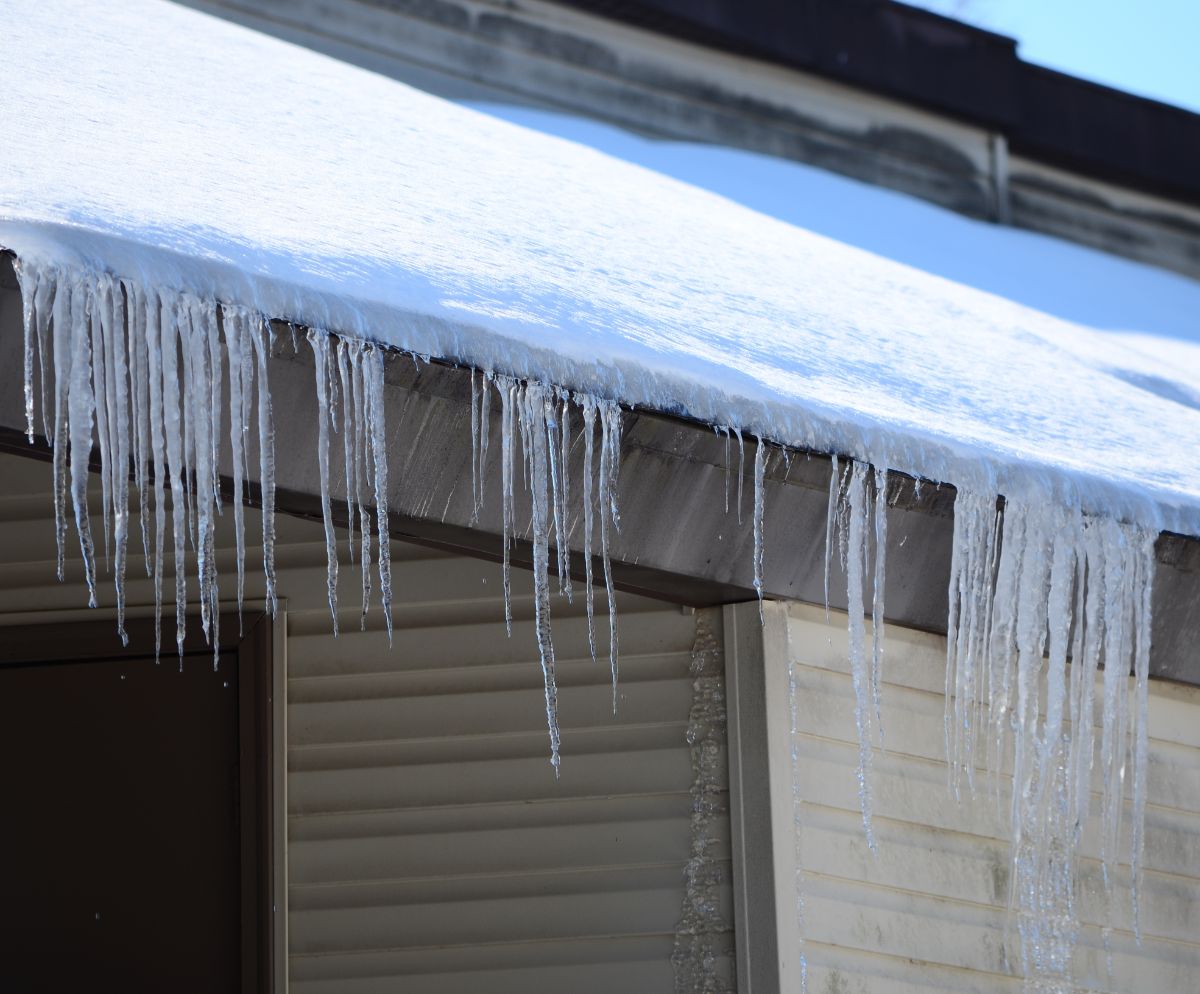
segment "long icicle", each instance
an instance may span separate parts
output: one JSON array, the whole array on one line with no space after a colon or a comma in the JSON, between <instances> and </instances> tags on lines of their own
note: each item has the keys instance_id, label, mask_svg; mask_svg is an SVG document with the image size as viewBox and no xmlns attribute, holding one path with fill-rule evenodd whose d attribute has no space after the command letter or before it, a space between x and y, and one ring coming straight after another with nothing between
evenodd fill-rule
<instances>
[{"instance_id":1,"label":"long icicle","mask_svg":"<svg viewBox=\"0 0 1200 994\"><path fill-rule=\"evenodd\" d=\"M592 564L594 507L593 484L594 443L596 426L597 405L593 397L578 394L576 398L582 409L584 446L581 501L583 510L583 553L585 572L585 596L588 632L589 651L593 662L597 659L594 614L593 563Z\"/></svg>"},{"instance_id":2,"label":"long icicle","mask_svg":"<svg viewBox=\"0 0 1200 994\"><path fill-rule=\"evenodd\" d=\"M613 713L617 712L618 696L618 644L616 599L611 565L609 528L615 530L620 526L617 511L616 483L620 457L621 414L619 406L613 402L600 405L601 443L599 482L601 549L609 618L609 656L612 679Z\"/></svg>"},{"instance_id":3,"label":"long icicle","mask_svg":"<svg viewBox=\"0 0 1200 994\"><path fill-rule=\"evenodd\" d=\"M314 358L315 391L317 399L318 457L322 515L326 547L327 571L327 599L330 612L333 635L338 636L337 599L338 564L337 543L330 496L330 426L331 406L329 392L330 356L330 339L327 333L318 329L309 329L307 336Z\"/></svg>"},{"instance_id":4,"label":"long icicle","mask_svg":"<svg viewBox=\"0 0 1200 994\"><path fill-rule=\"evenodd\" d=\"M557 778L560 767L560 736L558 718L556 663L550 623L549 548L554 480L549 472L554 450L553 437L547 423L547 416L551 413L553 402L545 388L538 384L528 384L520 391L521 418L528 441L530 488L531 494L535 624L544 684L545 704L551 750L551 762Z\"/></svg>"},{"instance_id":5,"label":"long icicle","mask_svg":"<svg viewBox=\"0 0 1200 994\"><path fill-rule=\"evenodd\" d=\"M248 426L243 420L245 411L244 392L248 385L244 383L244 363L243 359L244 339L247 316L237 308L223 308L222 321L227 361L230 397L230 414L229 433L234 491L232 506L234 519L237 566L237 600L240 635L245 585L245 557L246 551L244 513L245 488L244 483L245 445Z\"/></svg>"},{"instance_id":6,"label":"long icicle","mask_svg":"<svg viewBox=\"0 0 1200 994\"><path fill-rule=\"evenodd\" d=\"M830 578L835 537L835 529L841 482L841 476L838 457L835 453L831 458L831 468L828 499L824 554L824 591L825 621L829 623L830 607Z\"/></svg>"},{"instance_id":7,"label":"long icicle","mask_svg":"<svg viewBox=\"0 0 1200 994\"><path fill-rule=\"evenodd\" d=\"M882 717L882 665L884 649L884 621L887 542L888 472L885 466L875 466L874 471L874 551L872 602L871 614L872 622L872 651L871 682L876 728L880 746L884 745L884 733Z\"/></svg>"},{"instance_id":8,"label":"long icicle","mask_svg":"<svg viewBox=\"0 0 1200 994\"><path fill-rule=\"evenodd\" d=\"M393 632L390 544L388 520L388 471L384 401L384 381L385 363L383 350L373 344L364 351L364 386L366 394L366 419L370 442L373 488L376 507L377 561L381 604L390 646Z\"/></svg>"},{"instance_id":9,"label":"long icicle","mask_svg":"<svg viewBox=\"0 0 1200 994\"><path fill-rule=\"evenodd\" d=\"M264 319L258 319L258 327L251 328L248 337L253 353L256 378L256 421L258 440L259 472L262 514L263 561L267 601L272 618L277 614L277 597L274 561L275 528L274 519L275 496L274 471L274 434L272 410L267 374L271 335L269 324Z\"/></svg>"},{"instance_id":10,"label":"long icicle","mask_svg":"<svg viewBox=\"0 0 1200 994\"><path fill-rule=\"evenodd\" d=\"M502 581L507 635L511 638L512 631L511 582L511 549L514 527L514 510L513 434L516 385L509 377L497 375L496 387L501 399L502 439L501 480L502 502Z\"/></svg>"},{"instance_id":11,"label":"long icicle","mask_svg":"<svg viewBox=\"0 0 1200 994\"><path fill-rule=\"evenodd\" d=\"M764 583L763 579L764 551L765 484L766 446L761 435L756 437L753 477L753 513L752 524L753 546L753 584L758 600L760 624L765 624L764 607Z\"/></svg>"},{"instance_id":12,"label":"long icicle","mask_svg":"<svg viewBox=\"0 0 1200 994\"><path fill-rule=\"evenodd\" d=\"M853 462L846 498L849 510L847 540L848 556L846 573L847 583L849 644L849 659L855 699L855 721L858 738L859 757L856 774L862 819L868 848L875 850L872 816L871 770L872 704L871 672L865 655L865 625L864 576L868 543L867 528L868 506L867 483L869 468L865 463Z\"/></svg>"}]
</instances>

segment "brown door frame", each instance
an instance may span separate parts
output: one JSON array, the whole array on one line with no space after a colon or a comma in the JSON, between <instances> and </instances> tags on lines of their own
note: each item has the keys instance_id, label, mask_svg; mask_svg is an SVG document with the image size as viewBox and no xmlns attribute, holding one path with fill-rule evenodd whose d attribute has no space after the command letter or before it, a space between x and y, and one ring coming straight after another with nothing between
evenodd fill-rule
<instances>
[{"instance_id":1,"label":"brown door frame","mask_svg":"<svg viewBox=\"0 0 1200 994\"><path fill-rule=\"evenodd\" d=\"M274 705L276 652L273 619L261 608L245 610L240 620L237 612L221 612L219 648L222 654L236 654L238 662L239 808L241 900L241 994L274 994L276 979L276 891L277 883L275 787L276 746ZM0 625L0 666L9 665L147 657L148 651L123 647L115 632L115 618L101 620L61 621ZM189 615L183 651L196 665L211 657L212 650L200 635L198 617ZM153 618L128 618L125 624L132 646L153 646L155 624ZM162 665L172 665L176 657L173 637L173 618L164 618Z\"/></svg>"}]
</instances>

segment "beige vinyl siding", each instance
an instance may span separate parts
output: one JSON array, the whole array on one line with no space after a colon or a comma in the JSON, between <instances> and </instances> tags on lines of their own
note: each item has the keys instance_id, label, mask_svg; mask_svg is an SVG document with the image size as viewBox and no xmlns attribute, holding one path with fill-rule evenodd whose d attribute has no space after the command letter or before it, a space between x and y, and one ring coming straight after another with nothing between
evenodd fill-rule
<instances>
[{"instance_id":1,"label":"beige vinyl siding","mask_svg":"<svg viewBox=\"0 0 1200 994\"><path fill-rule=\"evenodd\" d=\"M892 627L887 630L883 713L887 751L876 753L872 780L877 851L873 856L865 845L855 775L857 755L844 614L835 614L827 625L822 611L793 604L786 611L789 663L798 692L796 713L800 838L810 991L831 994L906 994L933 989L976 992L1019 992L1020 947L1005 913L1009 881L1009 849L1006 837L1008 784L1001 785L1000 814L993 796L957 804L948 792L943 749L944 638ZM1142 901L1144 941L1139 951L1130 928L1127 866L1117 888L1118 928L1114 936L1113 980L1108 980L1100 933L1101 892L1096 831L1085 832L1080 911L1084 924L1075 963L1078 986L1099 991L1194 992L1200 975L1200 690L1154 682L1151 686L1146 871Z\"/></svg>"},{"instance_id":2,"label":"beige vinyl siding","mask_svg":"<svg viewBox=\"0 0 1200 994\"><path fill-rule=\"evenodd\" d=\"M656 992L674 990L671 956L684 898L684 868L690 854L693 770L685 736L693 690L689 670L697 617L678 606L620 595L620 701L614 718L608 662L590 659L580 586L573 607L555 597L553 633L559 661L563 769L557 782L551 768L529 574L514 571L513 638L505 635L500 566L400 542L392 543L396 630L390 650L376 604L366 632L359 631L359 575L341 535L340 637L332 638L326 598L324 537L321 523L279 515L277 519L278 590L287 607L288 828L290 977L294 992L523 992L543 990ZM9 622L88 616L74 532L69 539L68 583L56 582L49 464L0 455L0 610ZM144 573L137 517L130 523L129 614L146 614L154 592ZM247 598L262 598L260 516L247 509ZM220 525L219 571L223 602L236 591L232 517L227 508ZM597 644L606 652L603 583L597 593ZM725 881L729 879L728 822L718 826ZM113 606L111 580L102 568L101 608ZM93 527L100 547L99 500L93 495ZM733 940L726 933L717 942L730 958Z\"/></svg>"},{"instance_id":3,"label":"beige vinyl siding","mask_svg":"<svg viewBox=\"0 0 1200 994\"><path fill-rule=\"evenodd\" d=\"M336 642L328 636L321 602L300 611L289 601L289 805L292 978L297 991L526 991L561 987L574 991L665 991L673 989L670 958L683 898L683 868L689 852L692 768L686 742L695 615L638 598L622 598L620 702L614 719L608 664L590 659L582 604L556 606L554 625L563 736L561 778L552 773L528 575L514 574L514 637L505 638L499 569L490 563L424 554L398 564L395 577L400 623L390 651L383 631L357 632L348 616Z\"/></svg>"}]
</instances>

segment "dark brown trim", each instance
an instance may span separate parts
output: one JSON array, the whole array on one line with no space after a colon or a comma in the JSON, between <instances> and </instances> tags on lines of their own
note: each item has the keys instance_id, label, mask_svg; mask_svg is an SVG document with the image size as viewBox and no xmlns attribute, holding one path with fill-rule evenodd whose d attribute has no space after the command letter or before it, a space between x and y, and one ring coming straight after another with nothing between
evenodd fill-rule
<instances>
[{"instance_id":1,"label":"dark brown trim","mask_svg":"<svg viewBox=\"0 0 1200 994\"><path fill-rule=\"evenodd\" d=\"M273 638L271 618L261 613L244 627L246 634L237 647L238 656L240 801L242 820L242 994L271 994L274 983L274 826L273 781L274 747L272 696L273 676Z\"/></svg>"},{"instance_id":2,"label":"dark brown trim","mask_svg":"<svg viewBox=\"0 0 1200 994\"><path fill-rule=\"evenodd\" d=\"M242 994L272 994L274 982L275 877L273 768L275 758L273 704L274 651L272 619L262 610L220 613L219 652L238 655L239 827L241 843ZM155 639L153 618L126 619L130 647L121 645L112 616L100 620L56 622L0 626L0 666L32 666L90 660L146 659ZM194 662L211 660L212 648L203 640L199 616L189 614L183 656ZM174 637L174 613L164 614L162 663L168 665L177 658Z\"/></svg>"}]
</instances>

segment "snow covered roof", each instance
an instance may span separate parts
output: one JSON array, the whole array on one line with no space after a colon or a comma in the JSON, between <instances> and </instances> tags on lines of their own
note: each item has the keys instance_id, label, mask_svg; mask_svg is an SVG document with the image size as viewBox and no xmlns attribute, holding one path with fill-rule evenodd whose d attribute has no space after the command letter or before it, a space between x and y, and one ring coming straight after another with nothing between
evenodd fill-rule
<instances>
[{"instance_id":1,"label":"snow covered roof","mask_svg":"<svg viewBox=\"0 0 1200 994\"><path fill-rule=\"evenodd\" d=\"M82 0L12 0L0 44L5 76L0 243L30 261L98 269L413 350L752 432L783 443L836 452L977 490L1104 511L1151 526L1200 534L1200 409L1185 384L1198 365L1191 348L1136 352L1112 337L815 234L652 171L434 98L384 78L163 1L129 0L98 16Z\"/></svg>"}]
</instances>

